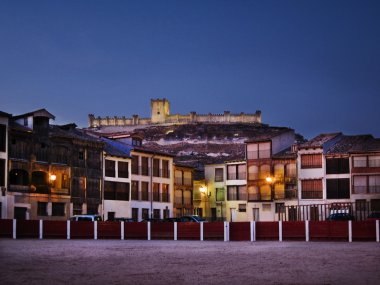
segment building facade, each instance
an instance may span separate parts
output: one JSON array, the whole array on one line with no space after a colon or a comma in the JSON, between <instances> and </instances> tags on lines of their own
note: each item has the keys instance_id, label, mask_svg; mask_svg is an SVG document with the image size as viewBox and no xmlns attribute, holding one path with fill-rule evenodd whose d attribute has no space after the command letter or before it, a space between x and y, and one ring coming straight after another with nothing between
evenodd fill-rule
<instances>
[{"instance_id":1,"label":"building facade","mask_svg":"<svg viewBox=\"0 0 380 285\"><path fill-rule=\"evenodd\" d=\"M193 203L193 167L182 165L175 163L174 166L174 194L173 217L180 217L184 215L192 215L194 210Z\"/></svg>"},{"instance_id":2,"label":"building facade","mask_svg":"<svg viewBox=\"0 0 380 285\"><path fill-rule=\"evenodd\" d=\"M99 140L90 137L80 130L76 129L76 125L54 126L48 122L55 117L44 109L29 113L11 117L8 135L9 153L7 198L7 214L5 218L66 220L74 213L98 213L101 209L101 192L102 170L101 156L103 145Z\"/></svg>"}]
</instances>

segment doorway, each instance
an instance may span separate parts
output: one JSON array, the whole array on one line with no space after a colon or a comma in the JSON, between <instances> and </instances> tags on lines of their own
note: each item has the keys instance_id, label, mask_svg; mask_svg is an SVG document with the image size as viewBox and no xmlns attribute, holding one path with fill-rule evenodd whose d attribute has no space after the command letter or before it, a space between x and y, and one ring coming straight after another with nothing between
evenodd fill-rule
<instances>
[{"instance_id":1,"label":"doorway","mask_svg":"<svg viewBox=\"0 0 380 285\"><path fill-rule=\"evenodd\" d=\"M15 207L14 210L14 219L21 220L26 220L26 218L27 208L25 207Z\"/></svg>"}]
</instances>

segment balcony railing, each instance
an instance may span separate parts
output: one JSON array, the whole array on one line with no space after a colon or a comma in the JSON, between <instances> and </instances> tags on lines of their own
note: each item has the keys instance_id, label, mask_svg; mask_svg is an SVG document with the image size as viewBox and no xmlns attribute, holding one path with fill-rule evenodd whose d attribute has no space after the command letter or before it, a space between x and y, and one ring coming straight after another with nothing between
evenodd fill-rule
<instances>
[{"instance_id":1,"label":"balcony railing","mask_svg":"<svg viewBox=\"0 0 380 285\"><path fill-rule=\"evenodd\" d=\"M247 176L246 173L247 172L242 172L238 173L228 173L227 178L229 180L245 180Z\"/></svg>"},{"instance_id":2,"label":"balcony railing","mask_svg":"<svg viewBox=\"0 0 380 285\"><path fill-rule=\"evenodd\" d=\"M380 185L376 185L374 186L369 186L369 193L371 194L376 193L380 193Z\"/></svg>"},{"instance_id":3,"label":"balcony railing","mask_svg":"<svg viewBox=\"0 0 380 285\"><path fill-rule=\"evenodd\" d=\"M140 193L141 201L149 201L149 192L147 191L141 191Z\"/></svg>"},{"instance_id":4,"label":"balcony railing","mask_svg":"<svg viewBox=\"0 0 380 285\"><path fill-rule=\"evenodd\" d=\"M161 193L161 202L170 202L169 195L168 193Z\"/></svg>"}]
</instances>

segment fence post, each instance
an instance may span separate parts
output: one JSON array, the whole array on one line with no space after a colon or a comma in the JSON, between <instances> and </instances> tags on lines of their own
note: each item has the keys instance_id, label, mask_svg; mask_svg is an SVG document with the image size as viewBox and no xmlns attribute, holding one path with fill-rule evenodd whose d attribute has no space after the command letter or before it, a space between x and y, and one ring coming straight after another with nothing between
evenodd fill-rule
<instances>
[{"instance_id":1,"label":"fence post","mask_svg":"<svg viewBox=\"0 0 380 285\"><path fill-rule=\"evenodd\" d=\"M283 239L282 232L282 221L279 221L279 240L281 243Z\"/></svg>"},{"instance_id":2,"label":"fence post","mask_svg":"<svg viewBox=\"0 0 380 285\"><path fill-rule=\"evenodd\" d=\"M309 220L305 220L305 234L306 242L309 242L310 238L309 233Z\"/></svg>"},{"instance_id":3,"label":"fence post","mask_svg":"<svg viewBox=\"0 0 380 285\"><path fill-rule=\"evenodd\" d=\"M256 223L255 221L251 221L250 224L250 232L251 242L256 241Z\"/></svg>"},{"instance_id":4,"label":"fence post","mask_svg":"<svg viewBox=\"0 0 380 285\"><path fill-rule=\"evenodd\" d=\"M350 219L348 222L348 230L349 238L349 242L352 242L352 222Z\"/></svg>"},{"instance_id":5,"label":"fence post","mask_svg":"<svg viewBox=\"0 0 380 285\"><path fill-rule=\"evenodd\" d=\"M121 221L121 240L124 240L124 232L125 222L123 221Z\"/></svg>"},{"instance_id":6,"label":"fence post","mask_svg":"<svg viewBox=\"0 0 380 285\"><path fill-rule=\"evenodd\" d=\"M380 235L379 230L380 232L380 225L379 227L380 220L376 220L376 241L379 242L380 242Z\"/></svg>"},{"instance_id":7,"label":"fence post","mask_svg":"<svg viewBox=\"0 0 380 285\"><path fill-rule=\"evenodd\" d=\"M147 237L150 242L151 238L151 222L147 222L147 225L148 237Z\"/></svg>"},{"instance_id":8,"label":"fence post","mask_svg":"<svg viewBox=\"0 0 380 285\"><path fill-rule=\"evenodd\" d=\"M200 240L203 241L204 239L204 226L203 228L204 225L202 221L200 224Z\"/></svg>"},{"instance_id":9,"label":"fence post","mask_svg":"<svg viewBox=\"0 0 380 285\"><path fill-rule=\"evenodd\" d=\"M69 241L70 237L70 220L68 220L67 223L67 238Z\"/></svg>"},{"instance_id":10,"label":"fence post","mask_svg":"<svg viewBox=\"0 0 380 285\"><path fill-rule=\"evenodd\" d=\"M43 239L43 220L39 220L39 239Z\"/></svg>"},{"instance_id":11,"label":"fence post","mask_svg":"<svg viewBox=\"0 0 380 285\"><path fill-rule=\"evenodd\" d=\"M174 222L174 240L177 241L177 222Z\"/></svg>"},{"instance_id":12,"label":"fence post","mask_svg":"<svg viewBox=\"0 0 380 285\"><path fill-rule=\"evenodd\" d=\"M97 221L94 221L94 240L97 240Z\"/></svg>"},{"instance_id":13,"label":"fence post","mask_svg":"<svg viewBox=\"0 0 380 285\"><path fill-rule=\"evenodd\" d=\"M229 241L229 222L224 222L224 239L225 243L227 241Z\"/></svg>"},{"instance_id":14,"label":"fence post","mask_svg":"<svg viewBox=\"0 0 380 285\"><path fill-rule=\"evenodd\" d=\"M16 238L17 228L16 230L17 224L16 219L13 219L13 231L12 235L13 239L17 239Z\"/></svg>"}]
</instances>

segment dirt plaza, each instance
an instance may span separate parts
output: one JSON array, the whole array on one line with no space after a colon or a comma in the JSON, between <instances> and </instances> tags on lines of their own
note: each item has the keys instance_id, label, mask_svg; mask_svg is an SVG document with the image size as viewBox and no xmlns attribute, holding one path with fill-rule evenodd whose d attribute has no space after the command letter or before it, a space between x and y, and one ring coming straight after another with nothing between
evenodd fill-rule
<instances>
[{"instance_id":1,"label":"dirt plaza","mask_svg":"<svg viewBox=\"0 0 380 285\"><path fill-rule=\"evenodd\" d=\"M380 244L375 242L274 242L270 241L254 242L193 241L133 240L40 240L24 239L18 240L0 239L0 276L1 284L379 284L380 276Z\"/></svg>"}]
</instances>

